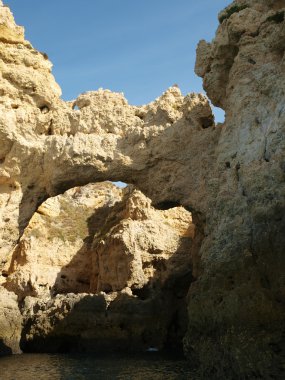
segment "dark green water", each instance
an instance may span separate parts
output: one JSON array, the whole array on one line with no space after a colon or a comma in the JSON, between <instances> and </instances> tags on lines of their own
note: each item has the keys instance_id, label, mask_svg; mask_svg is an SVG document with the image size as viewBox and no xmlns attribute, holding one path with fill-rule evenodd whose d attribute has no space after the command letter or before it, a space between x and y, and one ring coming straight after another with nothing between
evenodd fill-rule
<instances>
[{"instance_id":1,"label":"dark green water","mask_svg":"<svg viewBox=\"0 0 285 380\"><path fill-rule=\"evenodd\" d=\"M92 379L107 380L111 379L126 380L191 380L190 371L185 360L175 360L149 353L151 354L141 357L112 356L106 357L100 357L84 355L62 355L40 354L28 354L18 355L0 358L0 380L79 380Z\"/></svg>"}]
</instances>

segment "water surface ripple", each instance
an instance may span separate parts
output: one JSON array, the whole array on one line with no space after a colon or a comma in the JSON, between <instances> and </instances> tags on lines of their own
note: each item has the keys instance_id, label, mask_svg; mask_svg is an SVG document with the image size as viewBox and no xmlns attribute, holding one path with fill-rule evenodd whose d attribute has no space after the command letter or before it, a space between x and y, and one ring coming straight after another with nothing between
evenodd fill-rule
<instances>
[{"instance_id":1,"label":"water surface ripple","mask_svg":"<svg viewBox=\"0 0 285 380\"><path fill-rule=\"evenodd\" d=\"M143 357L110 356L106 357L101 357L90 355L26 354L0 358L0 380L83 380L88 379L109 380L113 379L122 380L191 380L190 371L185 360L176 359L168 359L170 358L150 354Z\"/></svg>"}]
</instances>

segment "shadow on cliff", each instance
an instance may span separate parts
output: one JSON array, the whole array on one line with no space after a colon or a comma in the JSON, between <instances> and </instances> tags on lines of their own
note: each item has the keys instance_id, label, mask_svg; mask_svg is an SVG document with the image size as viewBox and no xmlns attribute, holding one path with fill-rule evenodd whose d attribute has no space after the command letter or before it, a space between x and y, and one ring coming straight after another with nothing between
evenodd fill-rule
<instances>
[{"instance_id":1,"label":"shadow on cliff","mask_svg":"<svg viewBox=\"0 0 285 380\"><path fill-rule=\"evenodd\" d=\"M47 194L45 189L39 188L34 184L36 183L32 183L24 189L22 198L19 207L18 226L19 224L19 238L21 237L31 218L34 213L41 204L48 198L48 194Z\"/></svg>"},{"instance_id":2,"label":"shadow on cliff","mask_svg":"<svg viewBox=\"0 0 285 380\"><path fill-rule=\"evenodd\" d=\"M184 273L172 278L161 288L155 289L159 284L153 284L151 290L143 289L141 293L137 296L121 293L115 294L111 292L108 296L114 299L110 302L106 300L107 296L102 294L93 294L57 296L42 308L36 306L34 310L35 314L26 321L22 334L20 346L24 352L89 352L101 353L122 352L130 353L143 352L153 347L161 351L169 351L182 354L182 340L186 332L187 324L187 312L186 295L192 279L191 273Z\"/></svg>"},{"instance_id":3,"label":"shadow on cliff","mask_svg":"<svg viewBox=\"0 0 285 380\"><path fill-rule=\"evenodd\" d=\"M89 236L85 239L82 247L67 266L60 271L52 291L53 298L48 302L49 306L36 306L34 310L35 314L26 321L21 340L21 347L24 352L104 352L120 351L131 352L142 352L152 347L182 354L182 340L185 335L188 322L186 297L191 283L195 280L192 274L191 252L195 250L195 242L188 238L182 238L176 252L167 260L159 260L152 262L155 269L154 275L143 288L132 288L133 295L125 293L119 293L80 294L62 296L60 293L89 293L90 283L90 277L81 277L80 272L91 275L92 245L94 233L100 229L103 236L117 221L118 215L124 207L123 201L111 206L107 206L97 210L88 220ZM78 276L74 284L68 275L75 267L78 271ZM113 217L105 222L111 210ZM41 326L50 326L45 333ZM114 299L107 302L107 298Z\"/></svg>"},{"instance_id":4,"label":"shadow on cliff","mask_svg":"<svg viewBox=\"0 0 285 380\"><path fill-rule=\"evenodd\" d=\"M61 294L70 293L82 293L90 291L90 279L92 267L92 246L94 235L104 224L109 214L117 205L104 205L103 207L97 208L93 214L87 219L88 232L88 236L83 240L83 244L79 251L77 252L69 263L61 269L51 290L51 297L59 293ZM74 279L75 272L76 274Z\"/></svg>"},{"instance_id":5,"label":"shadow on cliff","mask_svg":"<svg viewBox=\"0 0 285 380\"><path fill-rule=\"evenodd\" d=\"M32 317L27 323L22 335L22 347L23 351L45 352L97 350L105 346L107 350L116 349L133 350L137 347L144 349L153 346L161 348L170 347L176 350L182 348L182 340L186 332L188 322L186 297L190 286L199 273L199 250L204 236L203 229L203 215L198 211L192 210L200 208L199 202L204 196L203 191L198 187L202 184L213 163L211 151L218 135L212 120L201 120L200 128L189 125L189 128L183 128L178 122L167 128L158 136L151 141L152 149L156 152L155 145L159 145L159 139L164 140L162 157L153 158L153 162L149 160L147 174L141 170L136 171L126 167L127 172L122 175L121 180L140 184L139 188L147 195L152 198L154 188L146 192L141 176L158 174L158 183L167 185L160 188L161 193L157 198L157 207L166 209L185 204L179 201L184 196L181 192L173 190L182 185L175 183L175 179L189 175L189 194L194 194L192 201L187 202L188 208L193 214L194 223L199 222L199 232L193 241L192 262L188 268L178 273L173 273L165 282L161 282L161 272L164 264L158 261L154 277L141 289L132 289L134 297L125 293L120 295L107 306L104 297L99 295L86 295L75 304L63 318L57 319L56 315L48 317L53 319L54 325L47 335L35 334L33 340L27 341L25 337L31 330L35 331L37 321ZM83 245L68 265L62 268L51 291L53 297L60 293L88 293L90 289L90 279L92 256L92 244L94 233L104 225L107 217L110 212L116 215L118 205L98 209L88 221L89 236L84 239ZM199 161L205 163L197 168L197 162L192 163L191 158L197 156L197 151L201 145L202 140L204 144L210 141L208 150L203 151ZM187 144L194 147L191 157L187 156L181 158L181 152ZM75 180L66 184L58 184L59 193L78 184ZM167 266L175 265L181 250L180 246L177 251L168 261ZM116 221L116 216L104 228L102 235L108 231ZM70 275L75 268L78 275L74 282ZM97 306L98 298L106 306ZM177 163L174 170L169 170L173 162ZM175 141L173 145L167 143L171 140ZM195 135L193 138L190 127Z\"/></svg>"},{"instance_id":6,"label":"shadow on cliff","mask_svg":"<svg viewBox=\"0 0 285 380\"><path fill-rule=\"evenodd\" d=\"M0 340L0 357L2 356L11 355L12 353L12 349L5 344L1 338Z\"/></svg>"}]
</instances>

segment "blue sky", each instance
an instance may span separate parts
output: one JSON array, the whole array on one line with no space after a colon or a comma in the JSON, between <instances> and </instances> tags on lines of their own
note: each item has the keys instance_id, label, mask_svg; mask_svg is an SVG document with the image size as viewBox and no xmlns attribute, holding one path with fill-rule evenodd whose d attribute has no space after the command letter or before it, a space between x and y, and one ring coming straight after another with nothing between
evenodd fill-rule
<instances>
[{"instance_id":1,"label":"blue sky","mask_svg":"<svg viewBox=\"0 0 285 380\"><path fill-rule=\"evenodd\" d=\"M173 84L178 84L183 93L202 91L202 81L194 74L195 54L196 45L200 39L212 40L218 25L217 13L232 2L228 0L140 0L50 0L46 1L32 0L4 0L5 4L11 7L17 23L25 26L27 39L39 50L47 53L54 65L53 72L62 89L64 99L69 100L76 98L80 93L101 87L124 93L130 104L144 104L153 100ZM224 112L215 111L217 121L222 121Z\"/></svg>"}]
</instances>

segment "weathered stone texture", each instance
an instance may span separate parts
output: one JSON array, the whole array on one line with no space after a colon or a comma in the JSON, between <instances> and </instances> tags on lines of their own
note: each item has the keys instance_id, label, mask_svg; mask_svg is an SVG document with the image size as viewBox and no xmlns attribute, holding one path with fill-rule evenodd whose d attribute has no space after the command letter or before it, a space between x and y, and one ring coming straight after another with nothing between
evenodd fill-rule
<instances>
[{"instance_id":1,"label":"weathered stone texture","mask_svg":"<svg viewBox=\"0 0 285 380\"><path fill-rule=\"evenodd\" d=\"M61 195L49 199L40 206L30 221L13 253L11 263L6 273L5 287L18 295L24 317L24 327L21 346L25 351L57 351L69 346L73 350L80 349L89 350L112 349L144 350L153 345L162 348L166 345L172 348L181 346L181 340L186 330L186 296L192 277L192 243L195 236L195 229L190 212L181 207L174 207L167 210L157 210L153 208L149 199L131 186L121 190L108 181L74 188Z\"/></svg>"},{"instance_id":2,"label":"weathered stone texture","mask_svg":"<svg viewBox=\"0 0 285 380\"><path fill-rule=\"evenodd\" d=\"M201 41L197 50L196 72L203 77L204 87L212 102L226 110L226 117L216 150L216 175L211 176L217 192L209 192L211 210L205 228L207 232L200 251L204 273L190 289L189 300L189 329L185 342L190 356L199 360L211 372L216 365L217 378L222 367L232 376L258 376L266 378L270 373L275 377L284 357L285 310L284 306L285 284L284 278L285 258L285 190L284 171L285 147L284 133L285 122L284 93L285 89L284 64L285 39L284 28L285 1L236 1L219 14L220 24L212 44ZM215 354L217 361L212 361Z\"/></svg>"},{"instance_id":3,"label":"weathered stone texture","mask_svg":"<svg viewBox=\"0 0 285 380\"><path fill-rule=\"evenodd\" d=\"M25 352L86 352L109 353L120 350L127 352L142 352L150 347L163 348L167 342L169 327L171 320L177 311L173 306L171 299L162 297L154 299L142 300L125 292L107 294L102 293L97 295L83 294L76 294L58 295L52 299L39 299L26 297L26 310L30 311L25 315L27 322L22 341L22 346ZM168 307L172 308L169 313L164 312Z\"/></svg>"},{"instance_id":4,"label":"weathered stone texture","mask_svg":"<svg viewBox=\"0 0 285 380\"><path fill-rule=\"evenodd\" d=\"M212 43L200 41L197 51L196 73L203 77L204 88L213 104L223 108L226 113L225 123L215 125L209 103L205 96L193 94L183 97L177 87L172 87L153 103L141 107L129 106L123 95L104 90L82 94L73 103L60 100L60 91L50 72L51 65L46 56L35 51L23 37L23 30L16 27L7 8L0 7L2 30L7 34L0 41L0 216L0 257L4 283L19 238L39 205L49 197L57 195L72 187L103 180L119 180L133 184L151 199L156 208L165 209L181 205L191 211L196 232L191 243L191 284L188 297L188 331L184 339L185 351L192 363L197 362L204 378L260 378L279 375L284 364L285 306L285 251L285 148L284 67L285 33L284 20L285 2L281 0L237 0L219 14L220 25ZM164 256L180 235L165 225L168 218L174 225L176 217L169 209L170 216L150 209L148 200L139 197L142 207L132 207L137 198L135 191L125 203L131 213L129 218L122 215L112 221L106 219L104 234L99 231L91 245L93 254L91 288L93 292L101 290L114 292L126 285L127 292L138 292L153 274L146 265L160 250ZM137 228L143 228L142 238L133 233ZM117 266L122 257L127 258L122 268ZM23 235L22 242L29 235L29 226ZM148 249L141 253L141 243ZM157 239L156 235L164 235L165 239Z\"/></svg>"},{"instance_id":5,"label":"weathered stone texture","mask_svg":"<svg viewBox=\"0 0 285 380\"><path fill-rule=\"evenodd\" d=\"M165 211L153 209L149 199L131 186L121 190L110 182L105 182L74 188L61 195L49 199L40 206L30 221L13 253L10 266L7 270L4 286L18 295L21 300L27 296L44 297L61 293L107 292L120 291L125 288L140 289L152 282L159 282L161 287L171 277L192 271L191 245L195 234L195 229L190 212L181 207L175 207Z\"/></svg>"},{"instance_id":6,"label":"weathered stone texture","mask_svg":"<svg viewBox=\"0 0 285 380\"><path fill-rule=\"evenodd\" d=\"M106 90L85 93L73 102L63 102L60 98L60 90L51 73L51 65L46 55L38 52L26 41L16 44L11 41L5 43L0 41L1 76L0 85L1 96L0 105L0 180L2 191L0 195L1 219L1 241L0 248L1 266L9 261L11 251L39 204L48 197L59 194L72 187L102 180L121 180L127 183L134 183L156 203L170 200L180 203L180 198L189 203L189 194L180 190L182 178L186 177L190 167L191 178L189 191L202 208L206 194L205 173L213 164L212 156L214 144L220 131L214 127L212 112L207 99L201 95L193 94L183 97L179 89L174 86L154 102L142 107L130 106L122 94L116 94ZM202 142L209 147L207 151L198 149ZM201 165L192 164L193 158L199 160ZM0 7L1 11L9 12L8 8Z\"/></svg>"},{"instance_id":7,"label":"weathered stone texture","mask_svg":"<svg viewBox=\"0 0 285 380\"><path fill-rule=\"evenodd\" d=\"M10 354L17 354L21 352L19 345L22 329L22 316L19 309L17 301L17 296L13 293L8 291L2 287L0 287L0 356Z\"/></svg>"}]
</instances>

